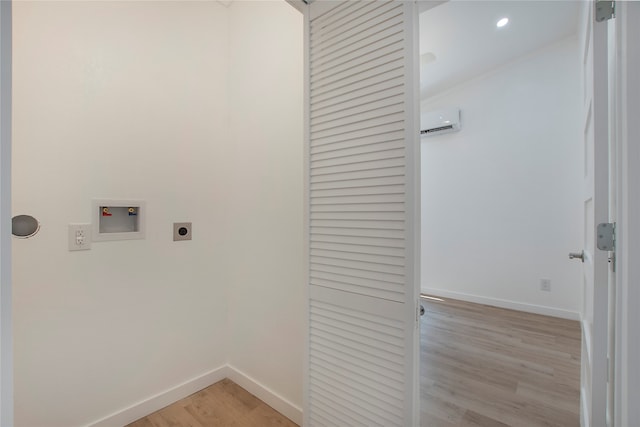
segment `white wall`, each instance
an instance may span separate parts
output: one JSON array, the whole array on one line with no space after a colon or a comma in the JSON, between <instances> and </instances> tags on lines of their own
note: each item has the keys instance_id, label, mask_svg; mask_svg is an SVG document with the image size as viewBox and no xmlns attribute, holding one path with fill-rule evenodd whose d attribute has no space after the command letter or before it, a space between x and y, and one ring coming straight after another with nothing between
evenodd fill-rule
<instances>
[{"instance_id":1,"label":"white wall","mask_svg":"<svg viewBox=\"0 0 640 427\"><path fill-rule=\"evenodd\" d=\"M582 224L581 193L583 172L580 118L581 105L577 40L572 38L554 44L457 87L423 103L421 111L431 111L446 106L461 107L463 128L459 133L422 138L422 288L424 292L576 318L580 301L581 263L568 260L568 253L582 248L581 228ZM551 279L551 292L540 291L540 278Z\"/></svg>"},{"instance_id":2,"label":"white wall","mask_svg":"<svg viewBox=\"0 0 640 427\"><path fill-rule=\"evenodd\" d=\"M302 242L301 79L301 16L283 1L266 5L239 4L228 9L215 2L23 2L15 3L14 55L14 214L29 213L41 220L42 230L30 240L13 240L14 270L16 427L67 427L87 424L230 363L292 403L300 405L302 382L302 276L300 271ZM91 198L139 198L147 201L147 236L145 240L95 243L89 252L67 252L67 224L75 222L90 222ZM193 241L172 242L173 221L193 221Z\"/></svg>"},{"instance_id":3,"label":"white wall","mask_svg":"<svg viewBox=\"0 0 640 427\"><path fill-rule=\"evenodd\" d=\"M230 8L230 80L232 161L236 168L231 185L234 189L231 228L236 231L227 248L230 255L229 322L230 326L229 359L232 366L284 397L299 410L302 406L302 369L304 333L303 210L303 79L303 15L285 2L262 1L252 2L233 2Z\"/></svg>"}]
</instances>

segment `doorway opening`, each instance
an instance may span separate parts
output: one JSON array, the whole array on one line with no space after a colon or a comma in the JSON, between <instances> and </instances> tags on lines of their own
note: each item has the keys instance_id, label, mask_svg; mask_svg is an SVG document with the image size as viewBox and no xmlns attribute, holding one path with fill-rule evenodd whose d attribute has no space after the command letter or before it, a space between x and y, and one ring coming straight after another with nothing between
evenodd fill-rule
<instances>
[{"instance_id":1,"label":"doorway opening","mask_svg":"<svg viewBox=\"0 0 640 427\"><path fill-rule=\"evenodd\" d=\"M579 35L579 2L482 2L445 2L420 14L421 136L421 248L422 294L442 300L423 300L427 313L423 319L422 380L423 424L432 417L456 425L464 419L534 425L545 422L567 425L579 425L580 359L581 263L569 261L567 253L583 245L583 203L581 191L585 165L582 141L583 97ZM485 398L505 407L493 412L497 407L479 403ZM539 410L526 413L524 400ZM543 421L539 414L545 412L553 418ZM560 359L549 356L553 353L562 354Z\"/></svg>"}]
</instances>

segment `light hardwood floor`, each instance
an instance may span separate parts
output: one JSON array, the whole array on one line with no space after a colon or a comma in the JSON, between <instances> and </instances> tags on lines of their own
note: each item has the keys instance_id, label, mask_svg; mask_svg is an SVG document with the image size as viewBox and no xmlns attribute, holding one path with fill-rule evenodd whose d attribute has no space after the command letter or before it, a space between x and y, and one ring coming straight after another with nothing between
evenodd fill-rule
<instances>
[{"instance_id":1,"label":"light hardwood floor","mask_svg":"<svg viewBox=\"0 0 640 427\"><path fill-rule=\"evenodd\" d=\"M213 385L133 423L126 427L267 427L296 427L294 423L227 378Z\"/></svg>"},{"instance_id":2,"label":"light hardwood floor","mask_svg":"<svg viewBox=\"0 0 640 427\"><path fill-rule=\"evenodd\" d=\"M421 322L421 427L579 427L579 399L580 327L578 322L559 319L452 300L438 301L422 299L426 311ZM224 380L132 424L127 427L211 427L224 426L247 427L296 426L291 421L231 381Z\"/></svg>"},{"instance_id":3,"label":"light hardwood floor","mask_svg":"<svg viewBox=\"0 0 640 427\"><path fill-rule=\"evenodd\" d=\"M426 311L421 323L421 422L423 427L568 427L579 426L579 405L581 330L578 322L451 300L441 301L422 299Z\"/></svg>"}]
</instances>

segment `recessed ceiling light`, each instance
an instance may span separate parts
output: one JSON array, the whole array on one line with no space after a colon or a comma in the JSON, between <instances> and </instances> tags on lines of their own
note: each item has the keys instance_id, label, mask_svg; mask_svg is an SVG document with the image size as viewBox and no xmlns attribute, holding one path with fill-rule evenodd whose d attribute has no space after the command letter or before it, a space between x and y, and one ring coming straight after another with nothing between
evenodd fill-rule
<instances>
[{"instance_id":1,"label":"recessed ceiling light","mask_svg":"<svg viewBox=\"0 0 640 427\"><path fill-rule=\"evenodd\" d=\"M496 26L499 28L501 28L507 25L509 21L509 19L505 17L504 17L497 22Z\"/></svg>"}]
</instances>

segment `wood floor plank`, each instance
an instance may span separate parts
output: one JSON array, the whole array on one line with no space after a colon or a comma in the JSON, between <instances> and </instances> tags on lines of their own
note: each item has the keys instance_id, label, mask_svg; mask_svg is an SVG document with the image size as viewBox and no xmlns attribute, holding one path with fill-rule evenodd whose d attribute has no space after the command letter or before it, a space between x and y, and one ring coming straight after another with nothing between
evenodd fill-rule
<instances>
[{"instance_id":1,"label":"wood floor plank","mask_svg":"<svg viewBox=\"0 0 640 427\"><path fill-rule=\"evenodd\" d=\"M421 414L441 420L454 425L458 425L464 416L467 410L466 409L451 402L449 399L440 397L436 393L432 393L428 388L421 390L422 401L424 402L421 408ZM421 420L422 424L425 425L425 420Z\"/></svg>"},{"instance_id":2,"label":"wood floor plank","mask_svg":"<svg viewBox=\"0 0 640 427\"><path fill-rule=\"evenodd\" d=\"M421 412L421 427L460 427L459 420L453 422L445 420L429 412Z\"/></svg>"},{"instance_id":3,"label":"wood floor plank","mask_svg":"<svg viewBox=\"0 0 640 427\"><path fill-rule=\"evenodd\" d=\"M443 301L423 300L426 311L421 322L421 363L420 382L422 427L579 427L579 403L581 332L577 322L452 300ZM172 405L133 423L129 427L295 427L294 423L231 381L225 379ZM342 426L334 420L326 423L327 427ZM350 425L346 419L343 426Z\"/></svg>"},{"instance_id":4,"label":"wood floor plank","mask_svg":"<svg viewBox=\"0 0 640 427\"><path fill-rule=\"evenodd\" d=\"M162 410L157 414L159 418L163 420L168 427L201 427L201 423L192 416L181 406L174 406L172 405Z\"/></svg>"},{"instance_id":5,"label":"wood floor plank","mask_svg":"<svg viewBox=\"0 0 640 427\"><path fill-rule=\"evenodd\" d=\"M556 387L541 387L523 382L519 382L516 393L520 396L532 400L536 400L542 403L565 410L579 416L579 402L580 396L578 390L567 390L566 388Z\"/></svg>"},{"instance_id":6,"label":"wood floor plank","mask_svg":"<svg viewBox=\"0 0 640 427\"><path fill-rule=\"evenodd\" d=\"M276 412L272 408L262 402L260 405L251 411L249 419L253 426L272 427L297 427L297 425L290 420Z\"/></svg>"},{"instance_id":7,"label":"wood floor plank","mask_svg":"<svg viewBox=\"0 0 640 427\"><path fill-rule=\"evenodd\" d=\"M234 426L240 426L245 424L245 418L243 414L239 414L232 408L228 408L228 403L224 397L218 399L211 397L206 389L191 397L191 403L184 408L188 412L203 426L220 426L225 425Z\"/></svg>"},{"instance_id":8,"label":"wood floor plank","mask_svg":"<svg viewBox=\"0 0 640 427\"><path fill-rule=\"evenodd\" d=\"M148 418L143 418L129 425L129 427L155 427Z\"/></svg>"},{"instance_id":9,"label":"wood floor plank","mask_svg":"<svg viewBox=\"0 0 640 427\"><path fill-rule=\"evenodd\" d=\"M225 379L217 383L129 425L126 427L267 427L295 427L296 424L257 398L228 379Z\"/></svg>"},{"instance_id":10,"label":"wood floor plank","mask_svg":"<svg viewBox=\"0 0 640 427\"><path fill-rule=\"evenodd\" d=\"M461 427L509 427L508 425L503 423L484 416L480 414L473 411L467 411L461 422L458 426Z\"/></svg>"},{"instance_id":11,"label":"wood floor plank","mask_svg":"<svg viewBox=\"0 0 640 427\"><path fill-rule=\"evenodd\" d=\"M422 299L426 310L421 322L421 410L423 427L444 423L457 427L571 427L579 425L579 378L581 341L580 326L578 322L459 301Z\"/></svg>"}]
</instances>

